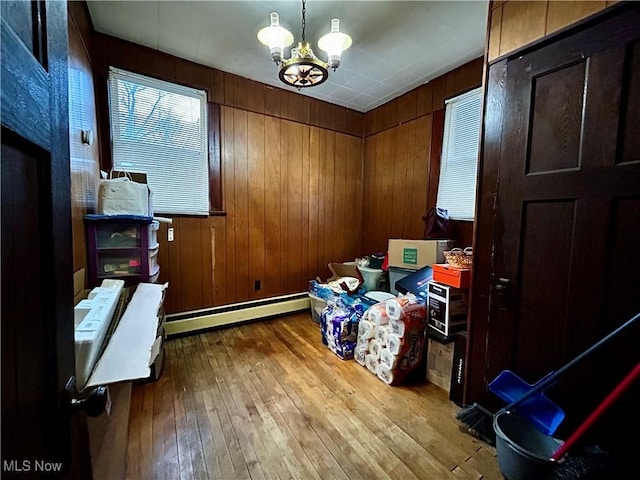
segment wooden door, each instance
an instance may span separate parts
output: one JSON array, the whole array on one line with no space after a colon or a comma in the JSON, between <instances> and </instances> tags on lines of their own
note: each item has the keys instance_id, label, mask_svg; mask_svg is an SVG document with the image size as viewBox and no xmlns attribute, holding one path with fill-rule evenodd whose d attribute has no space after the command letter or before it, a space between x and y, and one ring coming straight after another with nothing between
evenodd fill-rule
<instances>
[{"instance_id":1,"label":"wooden door","mask_svg":"<svg viewBox=\"0 0 640 480\"><path fill-rule=\"evenodd\" d=\"M469 365L471 376L468 394L495 404L495 398L486 392L486 384L504 369L511 369L531 383L561 366L640 310L640 9L634 5L606 14L575 32L568 32L552 41L489 66L483 155L474 275L473 309L470 327L473 340ZM640 331L636 327L569 373L549 393L568 414L562 428L570 431L639 359Z\"/></svg>"},{"instance_id":2,"label":"wooden door","mask_svg":"<svg viewBox=\"0 0 640 480\"><path fill-rule=\"evenodd\" d=\"M74 374L73 303L70 207L70 191L67 86L67 2L11 2L1 1L1 83L2 144L1 149L2 273L2 478L39 478L44 477L91 478L89 457L79 454L80 438L86 446L86 434L81 417L75 416L72 423L69 392L65 387Z\"/></svg>"}]
</instances>

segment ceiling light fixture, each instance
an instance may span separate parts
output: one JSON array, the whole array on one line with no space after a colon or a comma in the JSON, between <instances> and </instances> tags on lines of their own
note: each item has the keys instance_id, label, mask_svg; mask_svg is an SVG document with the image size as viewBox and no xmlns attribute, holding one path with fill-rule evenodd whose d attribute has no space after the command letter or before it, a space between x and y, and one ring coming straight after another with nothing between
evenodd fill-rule
<instances>
[{"instance_id":1,"label":"ceiling light fixture","mask_svg":"<svg viewBox=\"0 0 640 480\"><path fill-rule=\"evenodd\" d=\"M339 19L335 18L331 20L331 32L321 37L318 43L319 48L327 53L328 63L316 58L309 44L305 39L306 15L306 0L302 0L302 38L297 47L291 49L291 59L283 58L284 48L291 46L294 40L293 35L279 24L279 15L275 11L270 14L270 26L261 29L257 35L260 42L269 47L272 59L279 67L279 79L288 85L300 88L319 85L326 81L329 74L328 69L331 68L335 71L339 66L342 52L351 46L352 40L350 36L339 31Z\"/></svg>"}]
</instances>

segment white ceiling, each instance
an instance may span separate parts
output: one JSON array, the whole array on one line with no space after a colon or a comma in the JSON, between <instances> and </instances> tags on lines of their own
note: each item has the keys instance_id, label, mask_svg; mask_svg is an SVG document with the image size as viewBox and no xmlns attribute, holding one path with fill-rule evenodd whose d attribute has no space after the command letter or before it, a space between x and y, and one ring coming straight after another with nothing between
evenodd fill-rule
<instances>
[{"instance_id":1,"label":"white ceiling","mask_svg":"<svg viewBox=\"0 0 640 480\"><path fill-rule=\"evenodd\" d=\"M317 40L330 30L330 19L336 17L340 19L340 30L352 36L353 45L343 53L341 65L324 84L300 90L302 94L362 112L366 112L483 54L485 41L488 0L456 1L340 1L306 0L306 37L318 57L326 60L324 53L317 48ZM258 42L256 35L259 29L268 25L270 12L275 11L280 14L280 24L293 33L296 43L301 37L301 0L280 1L118 1L88 0L88 9L97 31L153 48L198 63L277 87L296 90L281 83L267 47Z\"/></svg>"}]
</instances>

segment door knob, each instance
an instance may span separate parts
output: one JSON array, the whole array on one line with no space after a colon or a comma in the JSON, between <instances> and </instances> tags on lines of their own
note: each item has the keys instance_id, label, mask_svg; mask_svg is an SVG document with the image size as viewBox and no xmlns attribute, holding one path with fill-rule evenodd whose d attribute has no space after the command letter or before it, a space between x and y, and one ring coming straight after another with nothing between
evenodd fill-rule
<instances>
[{"instance_id":1,"label":"door knob","mask_svg":"<svg viewBox=\"0 0 640 480\"><path fill-rule=\"evenodd\" d=\"M499 278L497 283L494 287L496 303L497 308L504 310L506 310L509 308L511 293L511 289L510 280L505 278Z\"/></svg>"},{"instance_id":2,"label":"door knob","mask_svg":"<svg viewBox=\"0 0 640 480\"><path fill-rule=\"evenodd\" d=\"M73 413L82 410L83 410L91 417L97 417L105 410L108 400L108 391L106 386L97 386L85 392L80 393L77 391L75 377L71 377L68 382L66 388L70 396L70 407Z\"/></svg>"}]
</instances>

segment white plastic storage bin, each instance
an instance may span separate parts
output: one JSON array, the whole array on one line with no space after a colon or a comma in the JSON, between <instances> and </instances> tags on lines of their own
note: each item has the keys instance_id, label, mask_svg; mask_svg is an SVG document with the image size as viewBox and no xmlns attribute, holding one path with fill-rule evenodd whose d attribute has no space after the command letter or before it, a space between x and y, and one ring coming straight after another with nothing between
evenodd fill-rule
<instances>
[{"instance_id":1,"label":"white plastic storage bin","mask_svg":"<svg viewBox=\"0 0 640 480\"><path fill-rule=\"evenodd\" d=\"M157 242L155 246L149 249L149 276L152 277L159 271L158 257L159 245Z\"/></svg>"},{"instance_id":2,"label":"white plastic storage bin","mask_svg":"<svg viewBox=\"0 0 640 480\"><path fill-rule=\"evenodd\" d=\"M153 220L148 226L148 244L151 245L156 245L158 242L157 238L160 225L159 221L155 220Z\"/></svg>"},{"instance_id":3,"label":"white plastic storage bin","mask_svg":"<svg viewBox=\"0 0 640 480\"><path fill-rule=\"evenodd\" d=\"M149 279L149 283L157 283L160 271L160 270L159 266L157 270Z\"/></svg>"},{"instance_id":4,"label":"white plastic storage bin","mask_svg":"<svg viewBox=\"0 0 640 480\"><path fill-rule=\"evenodd\" d=\"M313 321L320 324L321 318L321 314L327 303L326 301L310 293L309 292L310 305L311 313Z\"/></svg>"},{"instance_id":5,"label":"white plastic storage bin","mask_svg":"<svg viewBox=\"0 0 640 480\"><path fill-rule=\"evenodd\" d=\"M364 282L364 286L366 291L378 291L384 282L384 271L381 269L374 269L366 267L358 267L358 268L362 275Z\"/></svg>"}]
</instances>

